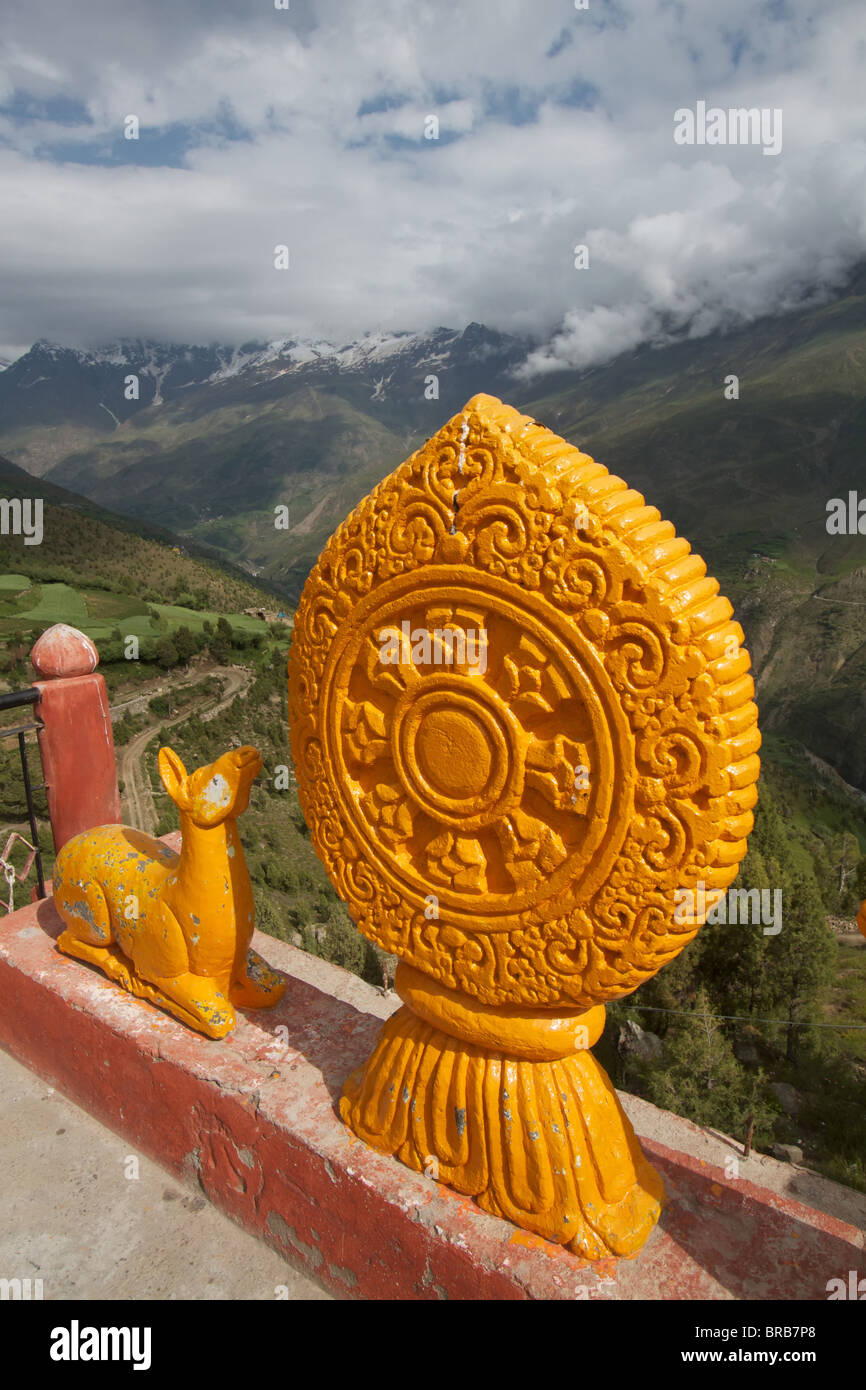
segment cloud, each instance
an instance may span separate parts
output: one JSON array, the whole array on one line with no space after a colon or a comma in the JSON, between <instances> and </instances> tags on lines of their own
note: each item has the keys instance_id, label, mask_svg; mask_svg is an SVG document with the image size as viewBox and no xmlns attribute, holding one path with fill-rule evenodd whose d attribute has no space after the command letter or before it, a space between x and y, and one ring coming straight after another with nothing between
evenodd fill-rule
<instances>
[{"instance_id":1,"label":"cloud","mask_svg":"<svg viewBox=\"0 0 866 1390\"><path fill-rule=\"evenodd\" d=\"M857 0L813 11L807 0L608 4L576 12L561 0L436 0L295 0L282 12L260 0L169 0L93 0L72 8L31 0L7 19L0 55L0 174L4 189L0 357L40 337L87 346L122 336L233 343L282 336L350 338L369 330L483 322L540 339L533 370L583 366L672 333L702 333L798 303L807 291L835 286L866 251L866 149L859 117L865 45ZM785 122L782 154L766 159L758 147L680 147L673 141L674 112L699 100L718 106L779 107ZM139 141L123 140L124 120L133 113L140 121ZM274 269L274 247L290 247L290 270ZM589 247L589 269L574 269L574 246ZM424 138L431 114L439 120L439 140Z\"/></svg>"}]
</instances>

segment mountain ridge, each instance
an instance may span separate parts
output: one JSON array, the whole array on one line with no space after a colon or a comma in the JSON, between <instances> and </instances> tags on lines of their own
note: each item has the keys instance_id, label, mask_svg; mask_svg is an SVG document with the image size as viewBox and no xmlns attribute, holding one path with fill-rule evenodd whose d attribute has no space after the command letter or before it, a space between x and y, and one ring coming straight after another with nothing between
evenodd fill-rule
<instances>
[{"instance_id":1,"label":"mountain ridge","mask_svg":"<svg viewBox=\"0 0 866 1390\"><path fill-rule=\"evenodd\" d=\"M630 351L601 366L528 378L519 372L527 342L477 325L425 335L370 335L361 349L352 344L316 354L275 339L262 358L254 353L185 359L163 378L162 401L144 401L123 423L92 428L68 416L69 381L56 391L49 421L12 426L3 406L17 390L14 366L0 375L0 448L25 465L30 452L43 450L45 482L68 487L117 512L182 533L186 543L210 547L293 600L329 535L364 495L479 391L500 396L592 455L658 506L703 557L734 604L753 653L763 727L770 735L798 740L855 785L866 788L866 639L866 535L829 536L826 525L828 500L848 493L863 476L862 442L866 429L866 270L832 300L722 334ZM275 507L289 506L289 529L275 528ZM102 361L87 370L124 372Z\"/></svg>"}]
</instances>

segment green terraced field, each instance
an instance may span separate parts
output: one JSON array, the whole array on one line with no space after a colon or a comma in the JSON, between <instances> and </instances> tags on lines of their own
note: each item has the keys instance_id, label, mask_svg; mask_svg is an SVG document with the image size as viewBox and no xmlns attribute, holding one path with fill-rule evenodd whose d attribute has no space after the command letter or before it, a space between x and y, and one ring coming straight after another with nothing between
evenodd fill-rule
<instances>
[{"instance_id":1,"label":"green terraced field","mask_svg":"<svg viewBox=\"0 0 866 1390\"><path fill-rule=\"evenodd\" d=\"M220 617L226 616L234 629L255 633L267 630L261 620L243 614L193 610L172 604L146 603L133 597L99 590L79 590L65 583L30 584L24 575L0 574L0 634L24 628L41 628L57 622L65 622L82 630L95 642L108 639L118 628L123 636L134 635L141 639L167 635L183 625L195 632L201 632L207 619L215 629ZM160 621L154 622L150 611L158 613ZM23 588L26 592L14 597Z\"/></svg>"},{"instance_id":2,"label":"green terraced field","mask_svg":"<svg viewBox=\"0 0 866 1390\"><path fill-rule=\"evenodd\" d=\"M28 606L19 608L15 618L20 623L29 623L43 625L62 622L78 627L83 627L88 618L88 611L83 594L64 583L47 583L33 586L34 602ZM21 602L26 603L28 595L24 595Z\"/></svg>"},{"instance_id":3,"label":"green terraced field","mask_svg":"<svg viewBox=\"0 0 866 1390\"><path fill-rule=\"evenodd\" d=\"M215 628L220 617L225 616L234 629L255 633L267 631L265 625L260 619L237 613L221 613L210 611L196 611L176 606L156 603L151 605L172 627L186 625L193 631L200 631L203 627L205 620L209 620Z\"/></svg>"}]
</instances>

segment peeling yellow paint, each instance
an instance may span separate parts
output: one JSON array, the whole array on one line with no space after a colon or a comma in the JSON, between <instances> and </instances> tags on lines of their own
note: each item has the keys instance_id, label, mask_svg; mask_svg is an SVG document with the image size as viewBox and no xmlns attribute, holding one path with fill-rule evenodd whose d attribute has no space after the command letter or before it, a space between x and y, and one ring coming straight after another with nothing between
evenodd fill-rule
<instances>
[{"instance_id":1,"label":"peeling yellow paint","mask_svg":"<svg viewBox=\"0 0 866 1390\"><path fill-rule=\"evenodd\" d=\"M263 765L257 750L247 745L190 774L170 747L159 750L159 769L163 784L180 811L182 842L180 856L154 838L130 827L106 826L84 832L65 844L56 860L53 898L66 926L58 940L59 949L96 966L124 989L161 1007L192 1028L214 1038L224 1037L236 1024L234 1005L252 1008L270 1007L283 996L286 981L250 948L254 917L252 890L234 820L247 809L251 784ZM123 913L134 883L137 915L130 919Z\"/></svg>"}]
</instances>

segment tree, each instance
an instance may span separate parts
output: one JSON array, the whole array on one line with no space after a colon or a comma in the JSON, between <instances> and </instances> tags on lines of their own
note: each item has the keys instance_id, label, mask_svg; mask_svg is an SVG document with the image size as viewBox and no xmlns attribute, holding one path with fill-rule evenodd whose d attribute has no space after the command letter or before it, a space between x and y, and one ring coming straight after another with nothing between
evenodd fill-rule
<instances>
[{"instance_id":1,"label":"tree","mask_svg":"<svg viewBox=\"0 0 866 1390\"><path fill-rule=\"evenodd\" d=\"M856 898L856 872L860 856L857 837L847 830L833 838L823 853L813 857L818 861L823 860L822 866L828 885L821 881L819 865L815 865L824 902L828 911L846 915L856 912L860 902Z\"/></svg>"},{"instance_id":2,"label":"tree","mask_svg":"<svg viewBox=\"0 0 866 1390\"><path fill-rule=\"evenodd\" d=\"M183 625L178 628L174 635L173 639L178 655L179 660L187 665L190 659L198 650L199 645L195 636L187 626Z\"/></svg>"},{"instance_id":3,"label":"tree","mask_svg":"<svg viewBox=\"0 0 866 1390\"><path fill-rule=\"evenodd\" d=\"M329 913L327 920L309 924L303 932L305 948L327 960L360 975L364 968L366 955L364 939L348 918L341 904L336 911Z\"/></svg>"},{"instance_id":4,"label":"tree","mask_svg":"<svg viewBox=\"0 0 866 1390\"><path fill-rule=\"evenodd\" d=\"M179 660L179 654L174 642L170 637L166 636L161 639L156 647L156 659L160 666L167 670L176 666Z\"/></svg>"},{"instance_id":5,"label":"tree","mask_svg":"<svg viewBox=\"0 0 866 1390\"><path fill-rule=\"evenodd\" d=\"M823 907L814 875L802 869L784 875L782 929L778 935L768 939L765 985L769 1006L787 1019L786 1058L790 1063L797 1059L799 1026L817 1003L822 989L832 980L837 954L836 942L827 926Z\"/></svg>"},{"instance_id":6,"label":"tree","mask_svg":"<svg viewBox=\"0 0 866 1390\"><path fill-rule=\"evenodd\" d=\"M755 1111L760 1077L748 1074L737 1060L720 1020L713 1016L707 991L702 985L698 991L692 1017L679 1019L665 1039L665 1062L656 1069L649 1066L642 1070L648 1097L652 1102L701 1124L709 1124L739 1135L749 1111Z\"/></svg>"},{"instance_id":7,"label":"tree","mask_svg":"<svg viewBox=\"0 0 866 1390\"><path fill-rule=\"evenodd\" d=\"M764 936L761 922L708 922L698 936L699 976L710 986L712 1002L721 1013L729 1015L752 1014L758 1011L761 1005L768 938ZM772 888L763 857L759 848L750 846L733 888L763 892Z\"/></svg>"}]
</instances>

